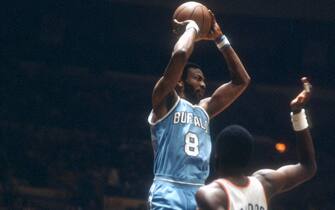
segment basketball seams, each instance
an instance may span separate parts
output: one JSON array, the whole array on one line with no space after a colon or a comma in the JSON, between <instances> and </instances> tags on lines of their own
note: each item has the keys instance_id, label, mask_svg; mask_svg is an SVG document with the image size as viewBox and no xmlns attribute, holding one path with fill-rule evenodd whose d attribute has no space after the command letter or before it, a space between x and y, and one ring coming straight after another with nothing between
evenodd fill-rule
<instances>
[{"instance_id":1,"label":"basketball seams","mask_svg":"<svg viewBox=\"0 0 335 210\"><path fill-rule=\"evenodd\" d=\"M174 16L178 21L178 15L181 14L184 9L188 7L186 5L182 7L182 9L181 7L179 11L175 11L178 12L174 14Z\"/></svg>"},{"instance_id":2,"label":"basketball seams","mask_svg":"<svg viewBox=\"0 0 335 210\"><path fill-rule=\"evenodd\" d=\"M201 36L202 36L209 33L212 26L212 19L213 19L208 11L207 7L199 3L193 2L187 2L187 3L180 5L175 12L173 16L174 19L176 19L181 22L184 21L189 20L193 20L198 24L200 31Z\"/></svg>"},{"instance_id":3,"label":"basketball seams","mask_svg":"<svg viewBox=\"0 0 335 210\"><path fill-rule=\"evenodd\" d=\"M202 5L199 5L195 7L192 12L190 16L190 19L197 20L193 18L194 13L195 13L198 7L202 8ZM201 28L202 30L202 25L198 25L198 26L200 30L200 34L202 32ZM197 24L200 24L197 22L196 20ZM202 12L202 9L201 10Z\"/></svg>"},{"instance_id":4,"label":"basketball seams","mask_svg":"<svg viewBox=\"0 0 335 210\"><path fill-rule=\"evenodd\" d=\"M195 7L192 12L190 16L190 18L191 20L193 16L195 11L196 11L198 7L201 7L201 5L199 5Z\"/></svg>"},{"instance_id":5,"label":"basketball seams","mask_svg":"<svg viewBox=\"0 0 335 210\"><path fill-rule=\"evenodd\" d=\"M204 9L206 8L202 7L201 12L202 10L202 26L204 26L205 16Z\"/></svg>"}]
</instances>

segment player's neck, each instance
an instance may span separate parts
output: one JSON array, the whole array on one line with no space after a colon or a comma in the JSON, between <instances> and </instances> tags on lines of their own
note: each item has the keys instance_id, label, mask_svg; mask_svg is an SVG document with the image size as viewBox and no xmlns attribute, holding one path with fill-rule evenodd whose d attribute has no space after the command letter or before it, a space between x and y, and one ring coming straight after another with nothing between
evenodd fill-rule
<instances>
[{"instance_id":1,"label":"player's neck","mask_svg":"<svg viewBox=\"0 0 335 210\"><path fill-rule=\"evenodd\" d=\"M185 94L183 94L183 97L180 97L186 100L192 104L195 105L199 104L199 101L194 97L188 96Z\"/></svg>"},{"instance_id":2,"label":"player's neck","mask_svg":"<svg viewBox=\"0 0 335 210\"><path fill-rule=\"evenodd\" d=\"M192 100L189 98L185 97L184 99L191 103L191 104L196 105L198 104L198 101Z\"/></svg>"},{"instance_id":3,"label":"player's neck","mask_svg":"<svg viewBox=\"0 0 335 210\"><path fill-rule=\"evenodd\" d=\"M249 178L248 177L243 175L238 175L240 176L228 176L223 178L225 179L237 186L242 186L240 187L247 186L249 182Z\"/></svg>"},{"instance_id":4,"label":"player's neck","mask_svg":"<svg viewBox=\"0 0 335 210\"><path fill-rule=\"evenodd\" d=\"M183 91L177 91L177 93L179 96L179 97L184 99L191 103L191 104L196 105L200 102L199 101L193 97L190 96L190 94L187 94Z\"/></svg>"},{"instance_id":5,"label":"player's neck","mask_svg":"<svg viewBox=\"0 0 335 210\"><path fill-rule=\"evenodd\" d=\"M197 102L191 99L184 94L179 94L180 98L184 99L194 105L199 104Z\"/></svg>"},{"instance_id":6,"label":"player's neck","mask_svg":"<svg viewBox=\"0 0 335 210\"><path fill-rule=\"evenodd\" d=\"M220 178L221 177L229 180L235 181L233 180L243 180L247 179L247 175L246 177L243 172L241 171L243 170L223 169L221 167L221 171L220 169L218 174Z\"/></svg>"}]
</instances>

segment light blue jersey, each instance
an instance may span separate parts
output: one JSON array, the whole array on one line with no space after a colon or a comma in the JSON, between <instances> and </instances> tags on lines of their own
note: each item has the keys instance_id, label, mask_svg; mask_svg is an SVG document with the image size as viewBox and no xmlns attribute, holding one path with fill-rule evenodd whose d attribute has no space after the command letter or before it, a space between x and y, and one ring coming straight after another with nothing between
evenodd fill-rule
<instances>
[{"instance_id":1,"label":"light blue jersey","mask_svg":"<svg viewBox=\"0 0 335 210\"><path fill-rule=\"evenodd\" d=\"M209 165L211 149L211 142L209 130L209 117L205 110L199 106L193 105L187 101L178 97L176 104L171 109L163 118L152 124L152 112L148 119L151 126L151 134L154 151L154 174L156 180L160 180L173 182L181 184L202 185L205 181L209 174Z\"/></svg>"}]
</instances>

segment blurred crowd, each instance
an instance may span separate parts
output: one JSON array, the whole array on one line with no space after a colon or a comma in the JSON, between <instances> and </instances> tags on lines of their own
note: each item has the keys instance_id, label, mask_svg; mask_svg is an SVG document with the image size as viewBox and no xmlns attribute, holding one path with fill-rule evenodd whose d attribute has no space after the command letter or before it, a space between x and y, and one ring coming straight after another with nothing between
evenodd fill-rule
<instances>
[{"instance_id":1,"label":"blurred crowd","mask_svg":"<svg viewBox=\"0 0 335 210\"><path fill-rule=\"evenodd\" d=\"M101 79L94 84L88 84L96 74L89 78L85 78L85 73L64 72L74 70L69 68L61 72L53 72L52 68L34 64L11 65L10 63L2 63L1 74L2 81L1 96L2 100L0 124L1 136L0 154L2 191L4 195L3 203L12 206L29 200L19 196L21 200L16 199L20 192L20 186L43 188L48 188L66 193L62 199L77 206L89 206L89 209L101 209L104 196L122 196L142 199L146 197L152 176L151 166L152 154L150 141L143 124L139 126L137 108L130 108L126 110L118 97L118 88L112 78L109 83ZM92 205L101 205L93 208Z\"/></svg>"}]
</instances>

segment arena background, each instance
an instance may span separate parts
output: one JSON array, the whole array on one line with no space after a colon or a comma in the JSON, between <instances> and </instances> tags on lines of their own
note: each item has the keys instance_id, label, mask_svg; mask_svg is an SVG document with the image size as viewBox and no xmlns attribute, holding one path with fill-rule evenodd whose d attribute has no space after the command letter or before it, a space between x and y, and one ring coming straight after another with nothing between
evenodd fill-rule
<instances>
[{"instance_id":1,"label":"arena background","mask_svg":"<svg viewBox=\"0 0 335 210\"><path fill-rule=\"evenodd\" d=\"M151 91L156 80L161 75L170 55L175 39L171 32L171 17L175 8L184 1L126 0L67 0L13 1L5 0L0 3L0 179L0 209L24 209L28 210L61 209L145 209L145 201L152 178L152 151L147 116L150 111ZM214 12L223 30L240 56L252 78L251 86L229 109L212 121L212 133L214 137L224 125L240 124L246 127L256 136L257 146L250 171L265 167L273 168L295 161L295 141L289 119L289 101L299 90L299 77L310 76L314 89L314 94L308 109L313 123L312 133L316 144L318 168L317 175L309 182L292 191L277 197L271 204L271 210L335 210L335 156L334 152L335 86L335 0L299 0L293 1L259 0L249 1L235 0L203 1ZM190 59L201 65L208 79L210 92L222 81L228 81L229 77L224 61L212 42L198 42ZM280 141L288 145L285 153L277 152L274 145Z\"/></svg>"}]
</instances>

